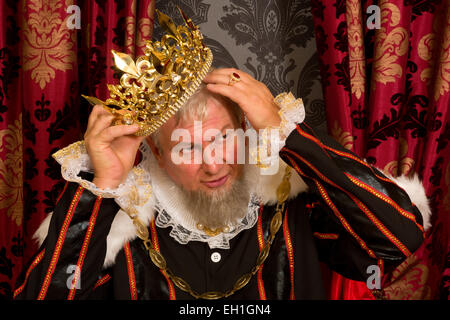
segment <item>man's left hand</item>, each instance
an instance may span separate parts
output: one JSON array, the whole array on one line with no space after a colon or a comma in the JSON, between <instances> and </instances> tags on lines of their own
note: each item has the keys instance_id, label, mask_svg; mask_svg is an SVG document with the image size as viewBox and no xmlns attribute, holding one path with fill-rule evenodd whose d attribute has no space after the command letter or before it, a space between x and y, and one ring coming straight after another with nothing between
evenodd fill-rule
<instances>
[{"instance_id":1,"label":"man's left hand","mask_svg":"<svg viewBox=\"0 0 450 320\"><path fill-rule=\"evenodd\" d=\"M215 69L207 75L203 81L207 84L207 88L212 92L229 98L240 106L253 128L257 130L264 129L269 126L274 127L279 127L281 119L278 113L279 108L274 102L274 97L268 88L262 83L258 81L248 74L240 70L232 68ZM230 80L233 74L238 74L239 81L230 85Z\"/></svg>"}]
</instances>

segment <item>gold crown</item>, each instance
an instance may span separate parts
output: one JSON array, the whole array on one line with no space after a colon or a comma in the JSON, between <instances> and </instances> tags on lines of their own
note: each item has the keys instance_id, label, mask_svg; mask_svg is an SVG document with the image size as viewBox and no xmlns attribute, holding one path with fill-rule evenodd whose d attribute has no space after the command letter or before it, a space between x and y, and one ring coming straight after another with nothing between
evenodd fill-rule
<instances>
[{"instance_id":1,"label":"gold crown","mask_svg":"<svg viewBox=\"0 0 450 320\"><path fill-rule=\"evenodd\" d=\"M120 79L120 84L114 85L108 84L110 98L104 102L94 97L84 96L92 105L100 104L105 106L120 119L120 122L128 124L133 123L139 124L140 128L136 135L143 136L153 133L183 106L186 101L196 92L211 67L213 56L211 50L203 44L203 37L197 26L179 9L186 25L176 26L172 20L166 15L157 10L159 24L166 32L159 42L147 41L144 51L144 55L138 57L135 62L128 54L112 51L116 67L124 72Z\"/></svg>"}]
</instances>

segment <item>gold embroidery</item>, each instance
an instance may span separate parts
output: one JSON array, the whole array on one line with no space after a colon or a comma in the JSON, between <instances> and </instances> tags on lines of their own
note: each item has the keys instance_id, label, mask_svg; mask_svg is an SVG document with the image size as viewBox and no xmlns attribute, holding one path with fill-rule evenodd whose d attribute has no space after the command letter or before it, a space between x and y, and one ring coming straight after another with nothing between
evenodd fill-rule
<instances>
[{"instance_id":1,"label":"gold embroidery","mask_svg":"<svg viewBox=\"0 0 450 320\"><path fill-rule=\"evenodd\" d=\"M112 277L108 274L106 274L106 275L102 277L102 278L97 281L93 288L93 290L109 281L111 278Z\"/></svg>"},{"instance_id":2,"label":"gold embroidery","mask_svg":"<svg viewBox=\"0 0 450 320\"><path fill-rule=\"evenodd\" d=\"M404 28L399 26L401 16L399 8L395 4L391 3L387 0L380 0L379 4L381 11L381 28L376 33L374 46L375 50L373 66L373 79L377 82L385 84L395 81L402 76L402 65L398 63L399 58L406 54L408 50L409 39L407 30ZM387 26L392 27L391 31L387 32L386 28Z\"/></svg>"},{"instance_id":3,"label":"gold embroidery","mask_svg":"<svg viewBox=\"0 0 450 320\"><path fill-rule=\"evenodd\" d=\"M36 257L28 269L25 276L25 279L22 285L15 290L14 293L13 298L14 298L22 292L26 285L29 277L33 269L40 263L43 258L45 254L45 249L43 249Z\"/></svg>"},{"instance_id":4,"label":"gold embroidery","mask_svg":"<svg viewBox=\"0 0 450 320\"><path fill-rule=\"evenodd\" d=\"M290 156L286 156L296 171L302 176L308 177L312 179L316 185L319 192L324 200L333 212L347 232L352 235L359 244L362 249L364 249L371 258L376 258L374 253L365 243L354 231L349 224L345 219L331 200L324 187L315 179L310 177L303 173L294 160ZM296 154L288 149L284 150L296 156Z\"/></svg>"},{"instance_id":5,"label":"gold embroidery","mask_svg":"<svg viewBox=\"0 0 450 320\"><path fill-rule=\"evenodd\" d=\"M438 100L440 96L446 94L450 89L450 6L446 13L446 26L442 26L439 19L435 19L433 26L435 32L427 34L420 39L418 46L418 56L423 60L428 61L428 67L423 70L420 75L421 80L425 82L429 85L432 84L435 78L434 89L434 99ZM438 59L432 55L435 51L438 39L436 35L440 33L444 29L444 34L442 37L442 48ZM436 61L438 65L436 66Z\"/></svg>"},{"instance_id":6,"label":"gold embroidery","mask_svg":"<svg viewBox=\"0 0 450 320\"><path fill-rule=\"evenodd\" d=\"M399 212L401 215L410 220L423 232L425 232L424 231L423 227L419 224L417 222L414 215L411 213L407 211L402 208L390 198L368 185L356 178L347 173L344 173L353 183L373 194L375 196L386 202Z\"/></svg>"},{"instance_id":7,"label":"gold embroidery","mask_svg":"<svg viewBox=\"0 0 450 320\"><path fill-rule=\"evenodd\" d=\"M350 0L346 2L346 15L348 34L349 64L351 90L358 100L360 99L365 90L365 59L364 46L363 23L361 17L361 2L357 0Z\"/></svg>"},{"instance_id":8,"label":"gold embroidery","mask_svg":"<svg viewBox=\"0 0 450 320\"><path fill-rule=\"evenodd\" d=\"M357 204L357 205L366 215L372 222L385 236L387 238L407 257L411 255L411 253L403 243L393 235L371 211L358 199L349 193L346 194Z\"/></svg>"},{"instance_id":9,"label":"gold embroidery","mask_svg":"<svg viewBox=\"0 0 450 320\"><path fill-rule=\"evenodd\" d=\"M124 251L126 259L127 270L129 278L129 283L131 300L136 300L138 299L137 294L137 289L133 263L131 249L129 243L124 244Z\"/></svg>"},{"instance_id":10,"label":"gold embroidery","mask_svg":"<svg viewBox=\"0 0 450 320\"><path fill-rule=\"evenodd\" d=\"M52 257L45 277L39 294L37 300L43 300L45 297L58 261L59 257L66 235L68 229L72 219L75 210L77 206L83 192L85 188L79 186L72 201L60 231Z\"/></svg>"},{"instance_id":11,"label":"gold embroidery","mask_svg":"<svg viewBox=\"0 0 450 320\"><path fill-rule=\"evenodd\" d=\"M285 240L286 249L288 257L289 266L290 272L290 283L291 287L290 294L290 300L295 300L295 294L294 287L295 289L294 276L294 260L293 245L291 239L288 223L287 216L288 213L287 208L285 214L283 221L283 228Z\"/></svg>"},{"instance_id":12,"label":"gold embroidery","mask_svg":"<svg viewBox=\"0 0 450 320\"><path fill-rule=\"evenodd\" d=\"M71 288L68 296L68 300L73 300L76 294L77 284L81 277L81 272L84 262L93 231L102 200L102 198L98 197L94 205L93 212L91 213L91 217L89 221L89 224L82 246L77 263L77 266L72 283L72 287Z\"/></svg>"},{"instance_id":13,"label":"gold embroidery","mask_svg":"<svg viewBox=\"0 0 450 320\"><path fill-rule=\"evenodd\" d=\"M11 124L9 124L7 128L0 131L0 153L5 151L5 156L0 159L0 209L6 209L6 214L15 222L17 226L21 226L23 219L23 158L22 127L22 115L20 114L18 119Z\"/></svg>"},{"instance_id":14,"label":"gold embroidery","mask_svg":"<svg viewBox=\"0 0 450 320\"><path fill-rule=\"evenodd\" d=\"M263 236L262 218L262 214L264 206L262 205L261 204L257 224L257 234L259 249L260 252L264 249L265 245L264 234ZM262 277L262 273L264 264L262 264L258 271L257 275L258 289L261 301L262 300L267 300L267 298L265 292L264 282Z\"/></svg>"},{"instance_id":15,"label":"gold embroidery","mask_svg":"<svg viewBox=\"0 0 450 320\"><path fill-rule=\"evenodd\" d=\"M376 258L375 254L374 253L366 244L354 231L350 226L349 224L341 214L337 208L335 206L329 197L323 186L316 180L314 180L315 183L322 197L327 204L334 213L348 233L352 235L359 244L362 249L364 249L371 258Z\"/></svg>"},{"instance_id":16,"label":"gold embroidery","mask_svg":"<svg viewBox=\"0 0 450 320\"><path fill-rule=\"evenodd\" d=\"M320 239L331 240L336 240L340 237L339 236L338 234L329 233L325 233L315 232L314 231L313 236Z\"/></svg>"},{"instance_id":17,"label":"gold embroidery","mask_svg":"<svg viewBox=\"0 0 450 320\"><path fill-rule=\"evenodd\" d=\"M31 77L43 90L56 75L55 71L64 71L72 69L72 65L75 60L75 53L73 49L76 39L76 32L71 32L67 27L66 21L70 16L63 19L60 14L64 5L70 5L74 1L52 0L30 0L26 2L25 17L23 25L24 42L23 53L23 70L27 71L32 69Z\"/></svg>"},{"instance_id":18,"label":"gold embroidery","mask_svg":"<svg viewBox=\"0 0 450 320\"><path fill-rule=\"evenodd\" d=\"M150 229L152 241L154 247L157 252L160 253L160 249L159 245L157 232L155 222L155 220L152 220L150 224ZM169 296L170 300L176 300L176 295L174 286L172 282L165 272L162 270L160 270L161 273L165 278L167 282L169 291Z\"/></svg>"},{"instance_id":19,"label":"gold embroidery","mask_svg":"<svg viewBox=\"0 0 450 320\"><path fill-rule=\"evenodd\" d=\"M304 163L311 169L312 169L319 178L326 183L339 189L352 199L352 200L360 209L367 217L393 244L397 246L402 253L406 256L412 255L403 243L396 238L381 222L362 202L349 192L337 185L320 173L321 172L310 163L302 157L294 152L286 149L288 151ZM321 186L318 185L319 190L321 190ZM315 179L316 184L318 184L317 180Z\"/></svg>"}]
</instances>

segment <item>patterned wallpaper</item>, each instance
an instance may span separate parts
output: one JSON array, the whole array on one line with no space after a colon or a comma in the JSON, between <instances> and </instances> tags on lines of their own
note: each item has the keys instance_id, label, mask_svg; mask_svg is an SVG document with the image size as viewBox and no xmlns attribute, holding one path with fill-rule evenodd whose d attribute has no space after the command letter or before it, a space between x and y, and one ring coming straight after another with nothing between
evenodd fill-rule
<instances>
[{"instance_id":1,"label":"patterned wallpaper","mask_svg":"<svg viewBox=\"0 0 450 320\"><path fill-rule=\"evenodd\" d=\"M326 123L323 97L315 43L313 23L309 0L156 0L156 8L172 17L177 24L183 23L177 8L178 5L200 28L205 37L205 42L213 50L215 67L234 67L249 73L258 80L266 84L274 95L286 91L290 91L295 95L303 99L306 109L307 119L311 125L315 126L320 130L326 130ZM161 37L161 30L157 22L155 22L154 37Z\"/></svg>"}]
</instances>

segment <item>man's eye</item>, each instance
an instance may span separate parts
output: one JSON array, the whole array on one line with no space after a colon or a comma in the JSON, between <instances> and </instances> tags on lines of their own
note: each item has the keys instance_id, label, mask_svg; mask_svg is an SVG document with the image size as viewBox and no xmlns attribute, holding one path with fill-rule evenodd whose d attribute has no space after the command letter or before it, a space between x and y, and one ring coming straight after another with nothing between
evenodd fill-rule
<instances>
[{"instance_id":1,"label":"man's eye","mask_svg":"<svg viewBox=\"0 0 450 320\"><path fill-rule=\"evenodd\" d=\"M200 150L201 152L202 148L201 145L190 144L192 145L185 146L182 150L185 152L193 152L195 150Z\"/></svg>"},{"instance_id":2,"label":"man's eye","mask_svg":"<svg viewBox=\"0 0 450 320\"><path fill-rule=\"evenodd\" d=\"M195 147L192 143L191 145L185 146L183 149L183 151L190 152L194 150Z\"/></svg>"}]
</instances>

